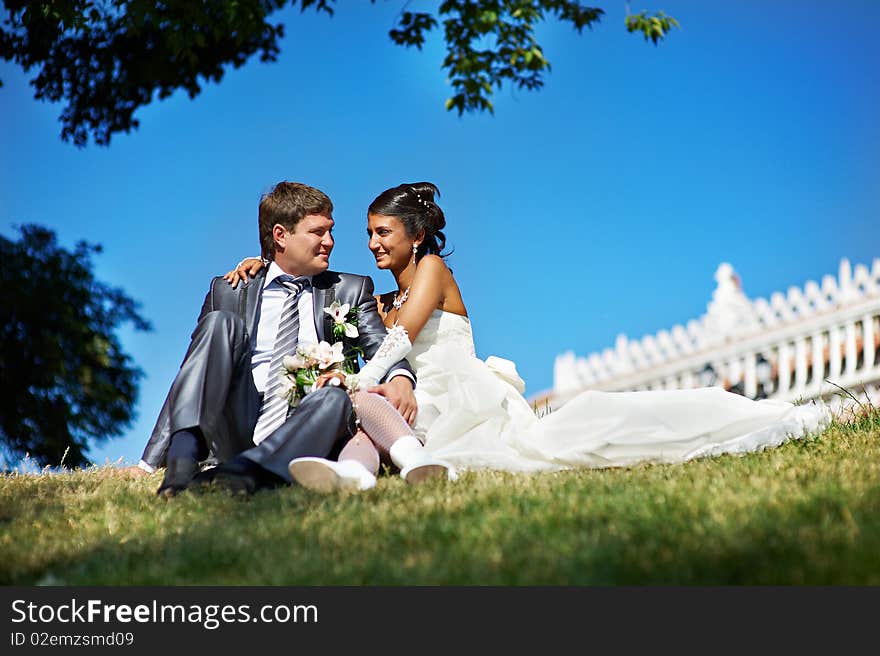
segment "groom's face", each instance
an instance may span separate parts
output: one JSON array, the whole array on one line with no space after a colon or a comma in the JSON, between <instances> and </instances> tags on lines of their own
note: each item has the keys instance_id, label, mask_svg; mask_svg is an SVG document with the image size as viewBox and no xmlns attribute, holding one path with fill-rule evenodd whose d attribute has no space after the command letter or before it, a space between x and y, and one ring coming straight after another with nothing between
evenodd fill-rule
<instances>
[{"instance_id":1,"label":"groom's face","mask_svg":"<svg viewBox=\"0 0 880 656\"><path fill-rule=\"evenodd\" d=\"M321 215L311 214L305 216L296 226L293 232L288 231L277 223L273 231L276 243L275 261L284 271L292 275L315 275L326 270L329 265L329 257L334 245L332 233L334 222L331 217Z\"/></svg>"}]
</instances>

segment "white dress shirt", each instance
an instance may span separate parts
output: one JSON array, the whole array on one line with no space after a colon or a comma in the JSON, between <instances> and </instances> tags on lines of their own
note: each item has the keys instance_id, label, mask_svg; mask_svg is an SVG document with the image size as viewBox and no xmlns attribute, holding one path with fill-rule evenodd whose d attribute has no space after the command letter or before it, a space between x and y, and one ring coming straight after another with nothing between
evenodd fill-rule
<instances>
[{"instance_id":1,"label":"white dress shirt","mask_svg":"<svg viewBox=\"0 0 880 656\"><path fill-rule=\"evenodd\" d=\"M289 293L277 280L278 276L288 275L273 261L269 266L264 282L259 321L252 353L252 374L256 389L261 393L265 390L276 337L283 307ZM298 345L316 344L318 340L313 303L312 288L309 286L300 293L298 298L299 320Z\"/></svg>"}]
</instances>

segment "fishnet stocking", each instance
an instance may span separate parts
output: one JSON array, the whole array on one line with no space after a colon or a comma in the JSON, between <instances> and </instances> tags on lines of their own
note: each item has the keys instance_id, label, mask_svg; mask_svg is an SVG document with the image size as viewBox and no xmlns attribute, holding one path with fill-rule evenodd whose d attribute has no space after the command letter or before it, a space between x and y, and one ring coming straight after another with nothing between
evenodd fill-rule
<instances>
[{"instance_id":1,"label":"fishnet stocking","mask_svg":"<svg viewBox=\"0 0 880 656\"><path fill-rule=\"evenodd\" d=\"M354 394L353 398L361 428L381 451L389 451L392 445L401 437L413 434L411 428L392 405L382 396L377 394L363 391L359 391Z\"/></svg>"},{"instance_id":2,"label":"fishnet stocking","mask_svg":"<svg viewBox=\"0 0 880 656\"><path fill-rule=\"evenodd\" d=\"M392 445L401 437L413 434L411 428L392 405L380 395L359 390L352 397L357 410L360 427L355 436L348 441L338 456L338 461L349 459L358 461L374 474L378 473L380 457L390 462L388 454Z\"/></svg>"}]
</instances>

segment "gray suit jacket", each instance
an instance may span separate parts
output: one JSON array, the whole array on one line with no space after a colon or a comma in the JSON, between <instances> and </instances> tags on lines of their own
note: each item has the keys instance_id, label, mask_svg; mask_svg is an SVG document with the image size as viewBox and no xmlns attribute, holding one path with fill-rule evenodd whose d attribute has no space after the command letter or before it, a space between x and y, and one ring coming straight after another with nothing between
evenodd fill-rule
<instances>
[{"instance_id":1,"label":"gray suit jacket","mask_svg":"<svg viewBox=\"0 0 880 656\"><path fill-rule=\"evenodd\" d=\"M315 320L318 340L334 341L332 330L333 319L322 310L336 300L360 309L358 317L358 338L343 338L346 356L355 347L361 347L366 361L371 358L383 340L387 332L378 313L375 299L373 295L374 287L371 277L328 271L312 277L312 289ZM204 301L199 317L199 322L207 314L213 311L233 312L243 319L251 345L255 343L255 334L258 325L264 279L268 266L254 276L247 285L240 284L234 289L221 277L214 278ZM163 466L171 435L169 431L170 416L169 397L165 402L141 458L152 467ZM415 376L405 358L391 370L403 368Z\"/></svg>"}]
</instances>

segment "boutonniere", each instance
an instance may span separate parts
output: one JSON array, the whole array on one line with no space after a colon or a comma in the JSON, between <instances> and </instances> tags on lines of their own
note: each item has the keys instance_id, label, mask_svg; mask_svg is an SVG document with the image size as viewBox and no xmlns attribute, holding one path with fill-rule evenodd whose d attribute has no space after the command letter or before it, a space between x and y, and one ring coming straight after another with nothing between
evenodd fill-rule
<instances>
[{"instance_id":1,"label":"boutonniere","mask_svg":"<svg viewBox=\"0 0 880 656\"><path fill-rule=\"evenodd\" d=\"M358 337L359 333L357 328L359 308L351 308L350 304L340 304L338 301L334 300L329 307L322 310L333 319L333 324L332 331L335 338L340 339L345 336L351 338Z\"/></svg>"}]
</instances>

